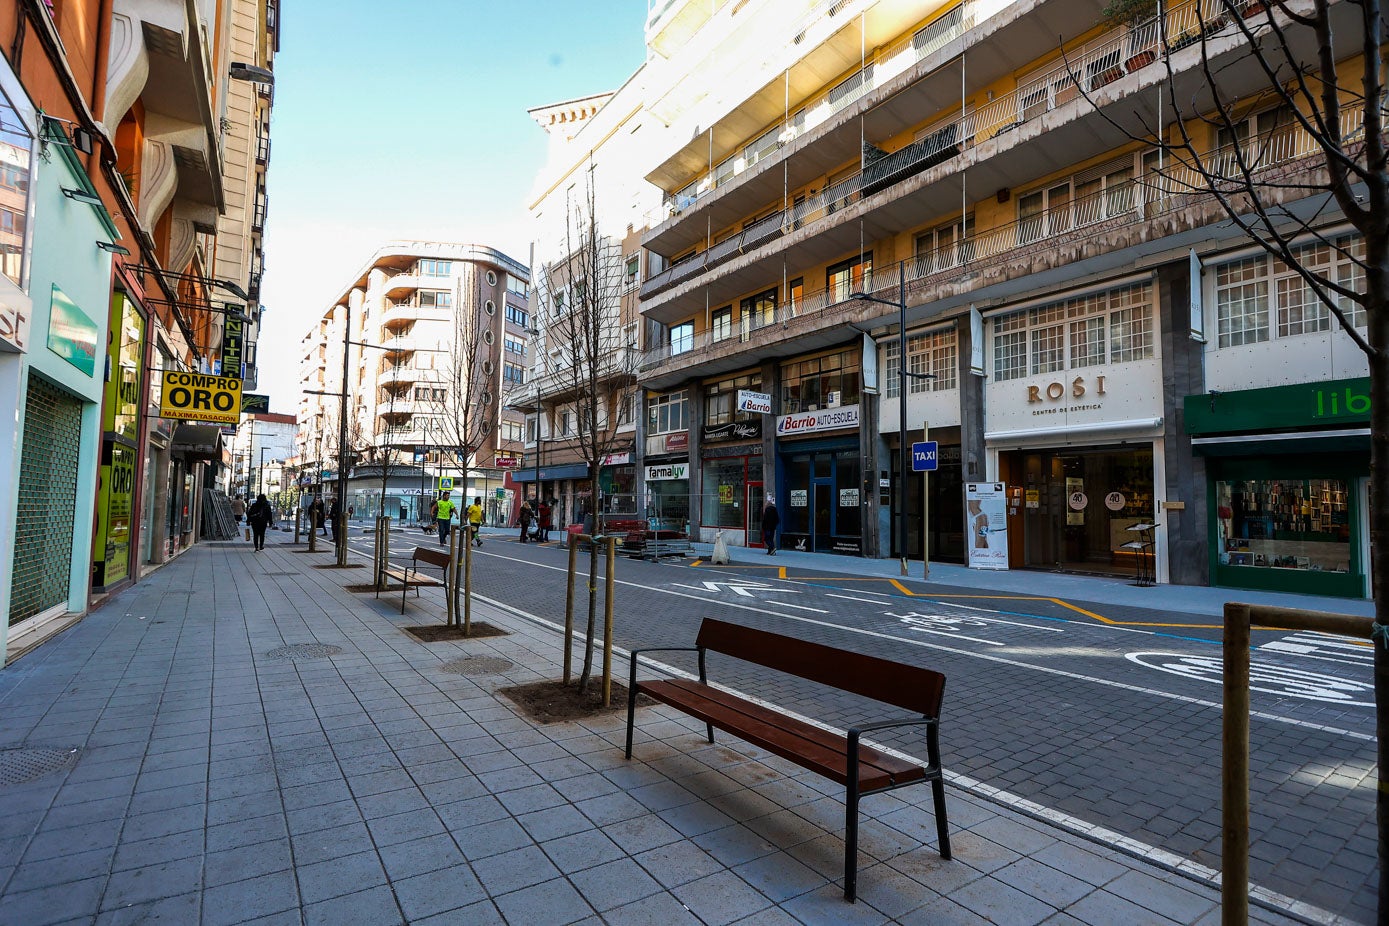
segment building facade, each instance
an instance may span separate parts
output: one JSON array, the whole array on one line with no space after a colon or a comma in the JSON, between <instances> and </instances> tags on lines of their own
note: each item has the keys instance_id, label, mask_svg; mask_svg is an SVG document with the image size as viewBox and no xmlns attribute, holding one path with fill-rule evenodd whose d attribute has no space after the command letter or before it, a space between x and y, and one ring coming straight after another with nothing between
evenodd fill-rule
<instances>
[{"instance_id":1,"label":"building facade","mask_svg":"<svg viewBox=\"0 0 1389 926\"><path fill-rule=\"evenodd\" d=\"M268 84L277 29L270 0L236 0L222 5L20 1L0 11L3 136L0 140L0 222L4 277L0 284L0 419L5 420L0 477L10 497L0 505L0 609L7 615L6 654L12 659L84 613L92 596L101 596L187 548L197 537L201 499L220 458L218 427L159 417L163 372L210 373L221 364L224 291L244 291L248 278L216 276L217 223L229 195L224 146L239 117L225 108L230 86L250 78ZM255 70L235 67L228 44L232 20L255 23L245 41L261 49Z\"/></svg>"},{"instance_id":2,"label":"building facade","mask_svg":"<svg viewBox=\"0 0 1389 926\"><path fill-rule=\"evenodd\" d=\"M786 545L809 550L967 562L982 539L965 499L968 485L1002 485L1008 566L1125 575L1152 568L1158 581L1367 594L1366 358L1288 269L1253 250L1190 166L1135 138L1146 125L1177 135L1160 103L1170 73L1176 99L1206 99L1208 58L1222 99L1242 101L1229 127L1192 117L1185 125L1206 165L1242 161L1279 176L1323 177L1316 146L1288 113L1259 101L1268 79L1249 62L1240 16L1266 15L1262 6L1167 4L1164 23L1106 21L1099 1L808 4L769 0L746 4L670 3L655 9L647 25L648 63L577 130L574 148L621 161L630 146L646 159L632 172L660 190L658 208L641 221L640 304L645 340L639 503L650 509L684 494L692 534L758 545L757 519L765 498L778 501ZM1357 243L1333 209L1323 211L1307 253L1355 286ZM1298 392L1303 414L1268 422L1246 412L1283 387ZM905 447L928 438L939 443L937 471L902 475ZM1281 194L1288 209L1302 208L1292 190ZM751 34L766 54L744 54Z\"/></svg>"},{"instance_id":3,"label":"building facade","mask_svg":"<svg viewBox=\"0 0 1389 926\"><path fill-rule=\"evenodd\" d=\"M298 449L302 461L299 484L306 493L333 496L338 476L340 433L346 421L349 503L358 519L385 514L410 524L428 521L429 503L444 479L453 486L454 497L485 497L489 523L506 522L515 494L507 477L521 461L523 416L503 401L509 383L524 379L524 357L529 348L528 269L492 247L432 242L394 242L375 253L303 339ZM345 419L339 396L347 395Z\"/></svg>"}]
</instances>

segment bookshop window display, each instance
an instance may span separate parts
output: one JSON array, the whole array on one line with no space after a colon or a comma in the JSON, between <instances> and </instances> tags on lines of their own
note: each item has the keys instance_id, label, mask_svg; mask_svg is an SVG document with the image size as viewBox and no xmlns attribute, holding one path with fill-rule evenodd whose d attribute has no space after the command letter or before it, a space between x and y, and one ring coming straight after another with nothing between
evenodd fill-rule
<instances>
[{"instance_id":1,"label":"bookshop window display","mask_svg":"<svg viewBox=\"0 0 1389 926\"><path fill-rule=\"evenodd\" d=\"M1353 540L1355 518L1354 483L1342 478L1310 478L1217 479L1214 484L1218 584L1337 594L1360 595L1361 583L1358 546Z\"/></svg>"}]
</instances>

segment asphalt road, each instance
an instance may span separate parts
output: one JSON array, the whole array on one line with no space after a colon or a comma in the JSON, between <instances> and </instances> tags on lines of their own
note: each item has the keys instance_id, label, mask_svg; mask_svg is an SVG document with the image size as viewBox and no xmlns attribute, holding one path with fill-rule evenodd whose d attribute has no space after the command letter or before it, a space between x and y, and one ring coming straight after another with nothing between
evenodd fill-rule
<instances>
[{"instance_id":1,"label":"asphalt road","mask_svg":"<svg viewBox=\"0 0 1389 926\"><path fill-rule=\"evenodd\" d=\"M623 648L691 644L701 617L715 617L936 669L948 678L941 734L945 765L959 787L989 786L1102 831L1096 837L1113 842L1124 836L1152 848L1157 860L1220 869L1221 630L1206 617L931 585L907 589L888 580L844 574L781 568L778 562L717 567L670 561L659 564L618 558L614 643ZM1373 922L1377 901L1374 714L1370 647L1318 634L1255 631L1251 731L1251 873L1254 884L1290 901L1354 922ZM563 622L567 554L558 548L493 539L474 553L474 592L551 622ZM710 678L835 726L888 716L892 709L850 695L711 655ZM431 538L410 530L392 535L396 557ZM901 738L883 740L902 751L924 754L924 744ZM372 539L352 537L353 547L370 557Z\"/></svg>"}]
</instances>

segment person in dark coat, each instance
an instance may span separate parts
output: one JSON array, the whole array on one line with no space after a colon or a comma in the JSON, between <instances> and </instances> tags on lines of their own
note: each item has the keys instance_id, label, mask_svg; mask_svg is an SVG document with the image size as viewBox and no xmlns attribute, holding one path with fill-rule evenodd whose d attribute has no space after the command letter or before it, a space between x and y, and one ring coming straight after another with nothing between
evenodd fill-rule
<instances>
[{"instance_id":1,"label":"person in dark coat","mask_svg":"<svg viewBox=\"0 0 1389 926\"><path fill-rule=\"evenodd\" d=\"M766 503L762 517L762 538L767 550L767 555L776 556L776 539L780 521L779 514L773 499L768 499Z\"/></svg>"},{"instance_id":2,"label":"person in dark coat","mask_svg":"<svg viewBox=\"0 0 1389 926\"><path fill-rule=\"evenodd\" d=\"M264 493L257 495L257 500L249 507L247 514L247 519L253 533L254 549L257 552L264 550L266 529L274 522L273 510Z\"/></svg>"},{"instance_id":3,"label":"person in dark coat","mask_svg":"<svg viewBox=\"0 0 1389 926\"><path fill-rule=\"evenodd\" d=\"M538 514L538 526L539 530L537 538L540 542L547 542L549 539L549 532L552 522L552 508L550 502L543 499L539 501Z\"/></svg>"},{"instance_id":4,"label":"person in dark coat","mask_svg":"<svg viewBox=\"0 0 1389 926\"><path fill-rule=\"evenodd\" d=\"M338 542L338 534L340 518L340 511L338 502L335 497L329 506L327 515L331 541L335 544Z\"/></svg>"},{"instance_id":5,"label":"person in dark coat","mask_svg":"<svg viewBox=\"0 0 1389 926\"><path fill-rule=\"evenodd\" d=\"M535 517L529 501L522 503L519 514L520 538L520 542L524 543L528 542L528 536L529 528Z\"/></svg>"}]
</instances>

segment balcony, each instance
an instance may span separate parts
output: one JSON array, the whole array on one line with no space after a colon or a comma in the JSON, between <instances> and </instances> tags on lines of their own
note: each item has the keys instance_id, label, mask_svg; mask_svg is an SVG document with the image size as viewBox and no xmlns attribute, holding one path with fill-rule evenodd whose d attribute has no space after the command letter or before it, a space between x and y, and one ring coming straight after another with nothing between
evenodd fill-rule
<instances>
[{"instance_id":1,"label":"balcony","mask_svg":"<svg viewBox=\"0 0 1389 926\"><path fill-rule=\"evenodd\" d=\"M419 371L406 364L383 364L378 379L378 385L383 387L411 385L419 380Z\"/></svg>"},{"instance_id":2,"label":"balcony","mask_svg":"<svg viewBox=\"0 0 1389 926\"><path fill-rule=\"evenodd\" d=\"M253 231L259 232L263 232L265 224L268 206L268 196L263 194L257 198L252 215L251 227Z\"/></svg>"},{"instance_id":3,"label":"balcony","mask_svg":"<svg viewBox=\"0 0 1389 926\"><path fill-rule=\"evenodd\" d=\"M424 276L416 273L408 272L397 274L386 281L384 291L385 295L390 298L400 298L400 294L407 294L419 289L452 289L453 283L452 278L448 276Z\"/></svg>"},{"instance_id":4,"label":"balcony","mask_svg":"<svg viewBox=\"0 0 1389 926\"><path fill-rule=\"evenodd\" d=\"M733 300L782 275L784 255L794 246L798 265L813 266L858 250L864 241L876 241L921 224L923 218L948 215L960 209L958 184L939 182L967 171L971 189L1007 190L1123 146L1128 140L1123 130L1142 132L1142 120L1157 123L1156 93L1139 94L1137 90L1159 86L1168 76L1160 55L1166 50L1174 72L1177 99L1190 99L1203 111L1211 106L1211 92L1200 64L1202 49L1175 41L1176 37L1199 33L1204 22L1213 71L1221 75L1221 92L1240 98L1255 91L1267 78L1244 53L1246 37L1225 18L1207 19L1193 0L1168 11L1168 46L1151 26L1116 30L1048 73L961 116L927 128L918 141L892 152L867 151L867 165L858 173L649 278L641 288L642 313L667 325L689 315L692 303L715 305ZM682 235L703 237L705 221L687 221ZM648 241L673 234L669 226L648 236ZM1208 8L1220 0L1199 0Z\"/></svg>"},{"instance_id":5,"label":"balcony","mask_svg":"<svg viewBox=\"0 0 1389 926\"><path fill-rule=\"evenodd\" d=\"M257 140L256 157L257 164L262 165L267 165L270 158L271 142L269 135L259 135Z\"/></svg>"},{"instance_id":6,"label":"balcony","mask_svg":"<svg viewBox=\"0 0 1389 926\"><path fill-rule=\"evenodd\" d=\"M1321 149L1313 137L1295 125L1235 146L1216 149L1203 156L1200 164L1176 161L1142 179L1129 181L1018 221L992 228L907 260L901 271L907 289L908 325L948 315L951 310L982 297L1006 297L1083 275L1132 265L1135 259L1209 241L1209 224L1228 219L1214 195L1199 192L1205 185L1201 169L1216 176L1238 176L1241 169L1299 174L1322 170ZM643 357L641 381L646 388L661 389L678 385L693 375L708 376L734 371L769 355L787 356L841 343L856 329L894 324L898 313L893 307L849 299L847 289L840 287L811 293L737 329L707 330L681 344L648 350ZM873 275L864 288L883 299L897 299L899 270L894 264ZM1341 136L1353 142L1363 135L1360 111L1344 114ZM1286 202L1298 200L1306 191L1294 184L1285 191Z\"/></svg>"},{"instance_id":7,"label":"balcony","mask_svg":"<svg viewBox=\"0 0 1389 926\"><path fill-rule=\"evenodd\" d=\"M379 320L382 327L382 339L389 339L393 337L395 332L413 325L419 318L420 309L409 301L397 303L388 301L384 305Z\"/></svg>"}]
</instances>

